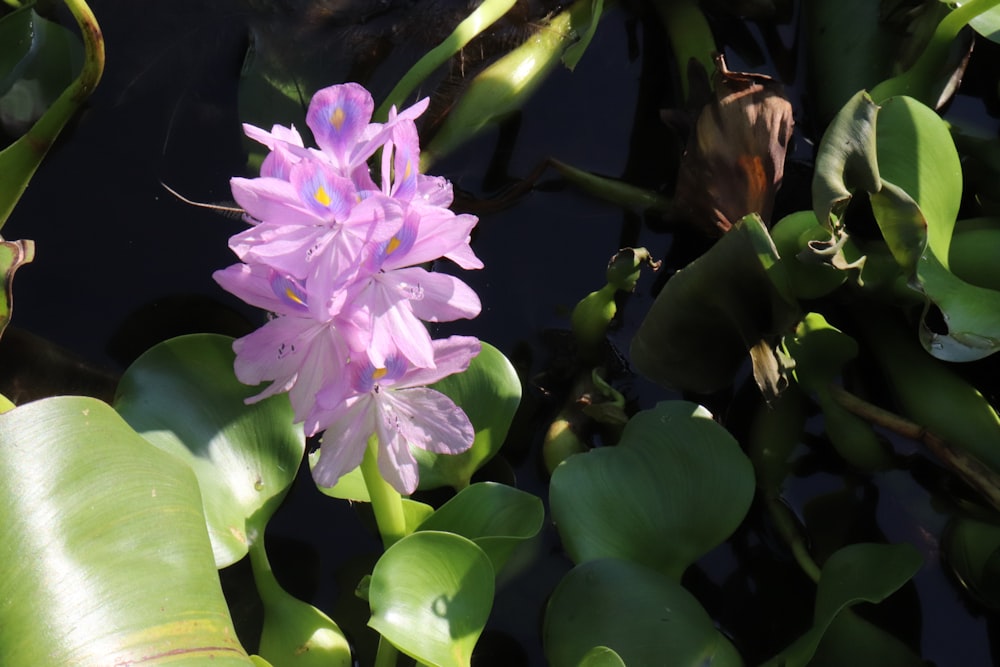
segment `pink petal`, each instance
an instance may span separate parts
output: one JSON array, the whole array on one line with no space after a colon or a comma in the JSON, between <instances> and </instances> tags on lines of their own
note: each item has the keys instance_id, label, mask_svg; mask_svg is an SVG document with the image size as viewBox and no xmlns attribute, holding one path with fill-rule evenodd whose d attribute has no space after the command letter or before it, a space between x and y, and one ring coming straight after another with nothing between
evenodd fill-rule
<instances>
[{"instance_id":1,"label":"pink petal","mask_svg":"<svg viewBox=\"0 0 1000 667\"><path fill-rule=\"evenodd\" d=\"M322 438L319 460L313 468L312 475L317 485L325 488L334 486L341 476L359 466L362 461L369 437L375 430L373 407L370 396L361 396L343 406L330 421Z\"/></svg>"}]
</instances>

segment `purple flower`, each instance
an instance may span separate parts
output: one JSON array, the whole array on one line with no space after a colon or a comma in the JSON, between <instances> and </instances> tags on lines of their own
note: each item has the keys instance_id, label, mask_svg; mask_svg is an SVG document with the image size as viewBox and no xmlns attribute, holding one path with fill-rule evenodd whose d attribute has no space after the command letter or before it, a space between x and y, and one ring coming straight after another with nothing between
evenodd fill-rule
<instances>
[{"instance_id":1,"label":"purple flower","mask_svg":"<svg viewBox=\"0 0 1000 667\"><path fill-rule=\"evenodd\" d=\"M444 257L469 270L483 267L469 244L477 218L449 211L453 190L446 179L419 174L420 146L415 120L427 107L426 99L398 113L393 107L386 123L372 123L373 99L360 84L342 84L315 93L305 120L319 147L307 148L295 128L275 125L270 132L245 124L246 135L269 148L258 178L233 178L232 189L250 227L230 238L230 247L242 263L214 273L223 288L272 314L261 328L234 342L236 376L246 384L270 383L248 403L285 391L308 436L326 430L315 478L321 485L330 486L343 474L360 464L369 437L378 435L380 472L401 493L411 493L417 486L417 465L408 447L413 446L440 453L458 453L470 448L475 434L467 417L447 396L423 386L465 369L481 347L477 339L464 337L432 341L425 323L475 317L482 308L478 297L468 285L451 275L430 272L423 266ZM374 176L367 163L381 150L378 173Z\"/></svg>"},{"instance_id":2,"label":"purple flower","mask_svg":"<svg viewBox=\"0 0 1000 667\"><path fill-rule=\"evenodd\" d=\"M319 395L316 430L326 428L319 460L312 471L318 485L325 487L333 486L341 476L360 465L369 437L375 433L379 441L378 463L381 474L401 494L408 495L415 491L418 481L418 467L409 447L414 446L439 454L459 454L472 446L475 432L465 413L446 395L423 386L468 368L471 359L480 352L480 342L475 338L455 336L433 342L435 369L421 369L409 365L400 356L390 357L381 368L367 362L352 362L349 369L351 394L345 398L334 390Z\"/></svg>"}]
</instances>

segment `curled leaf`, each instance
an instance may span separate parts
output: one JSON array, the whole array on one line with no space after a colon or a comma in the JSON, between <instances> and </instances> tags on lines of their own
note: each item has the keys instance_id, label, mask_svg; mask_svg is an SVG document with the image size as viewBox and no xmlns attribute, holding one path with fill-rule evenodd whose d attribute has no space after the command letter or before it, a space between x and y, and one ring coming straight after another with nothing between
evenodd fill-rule
<instances>
[{"instance_id":1,"label":"curled leaf","mask_svg":"<svg viewBox=\"0 0 1000 667\"><path fill-rule=\"evenodd\" d=\"M700 228L715 236L727 232L741 217L756 212L766 221L770 221L775 195L781 183L787 146L793 130L792 109L781 84L768 76L728 71L723 56L718 55L714 80L715 98L701 111L681 164L675 197L678 210Z\"/></svg>"}]
</instances>

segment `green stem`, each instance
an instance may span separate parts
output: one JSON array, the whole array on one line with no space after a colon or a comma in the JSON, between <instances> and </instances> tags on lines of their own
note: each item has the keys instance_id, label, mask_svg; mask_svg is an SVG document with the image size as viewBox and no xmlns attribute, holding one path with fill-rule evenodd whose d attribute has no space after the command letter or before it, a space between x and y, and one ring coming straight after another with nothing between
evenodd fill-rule
<instances>
[{"instance_id":1,"label":"green stem","mask_svg":"<svg viewBox=\"0 0 1000 667\"><path fill-rule=\"evenodd\" d=\"M248 548L254 580L261 600L276 600L288 595L275 578L266 554L263 529L248 525L247 529L251 537Z\"/></svg>"},{"instance_id":2,"label":"green stem","mask_svg":"<svg viewBox=\"0 0 1000 667\"><path fill-rule=\"evenodd\" d=\"M382 476L378 468L378 435L373 435L369 440L361 466L363 477L369 494L379 531L386 549L407 534L401 496Z\"/></svg>"},{"instance_id":3,"label":"green stem","mask_svg":"<svg viewBox=\"0 0 1000 667\"><path fill-rule=\"evenodd\" d=\"M981 14L1000 4L1000 0L972 0L953 10L940 21L923 52L908 70L877 85L871 92L872 99L878 104L891 97L898 95L911 95L925 102L935 78L936 71L947 58L948 51L961 30L972 20Z\"/></svg>"},{"instance_id":4,"label":"green stem","mask_svg":"<svg viewBox=\"0 0 1000 667\"><path fill-rule=\"evenodd\" d=\"M376 119L386 119L390 107L394 105L398 107L416 87L434 71L465 46L474 38L509 11L517 0L484 0L481 5L456 27L449 37L422 57L403 77L388 95L375 113Z\"/></svg>"},{"instance_id":5,"label":"green stem","mask_svg":"<svg viewBox=\"0 0 1000 667\"><path fill-rule=\"evenodd\" d=\"M85 59L79 76L69 85L49 108L21 138L0 152L0 171L9 176L8 184L0 192L0 229L8 218L42 160L66 123L75 111L97 86L103 72L105 58L103 37L96 19L85 0L66 0L66 4L76 20L81 31L85 53Z\"/></svg>"},{"instance_id":6,"label":"green stem","mask_svg":"<svg viewBox=\"0 0 1000 667\"><path fill-rule=\"evenodd\" d=\"M380 636L378 647L373 667L393 667L397 664L398 650L383 637Z\"/></svg>"},{"instance_id":7,"label":"green stem","mask_svg":"<svg viewBox=\"0 0 1000 667\"><path fill-rule=\"evenodd\" d=\"M690 86L688 66L691 58L701 64L709 75L715 70L713 55L717 50L715 40L706 18L695 0L657 0L654 5L660 16L663 25L668 35L678 65L684 101L690 102Z\"/></svg>"}]
</instances>

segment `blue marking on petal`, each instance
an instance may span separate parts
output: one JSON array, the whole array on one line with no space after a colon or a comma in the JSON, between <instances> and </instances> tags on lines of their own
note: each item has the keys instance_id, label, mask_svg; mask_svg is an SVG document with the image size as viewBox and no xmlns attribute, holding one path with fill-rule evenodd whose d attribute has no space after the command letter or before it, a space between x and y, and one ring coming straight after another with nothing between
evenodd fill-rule
<instances>
[{"instance_id":1,"label":"blue marking on petal","mask_svg":"<svg viewBox=\"0 0 1000 667\"><path fill-rule=\"evenodd\" d=\"M304 287L295 279L275 272L272 275L270 282L274 294L285 304L300 312L308 312L307 295Z\"/></svg>"}]
</instances>

